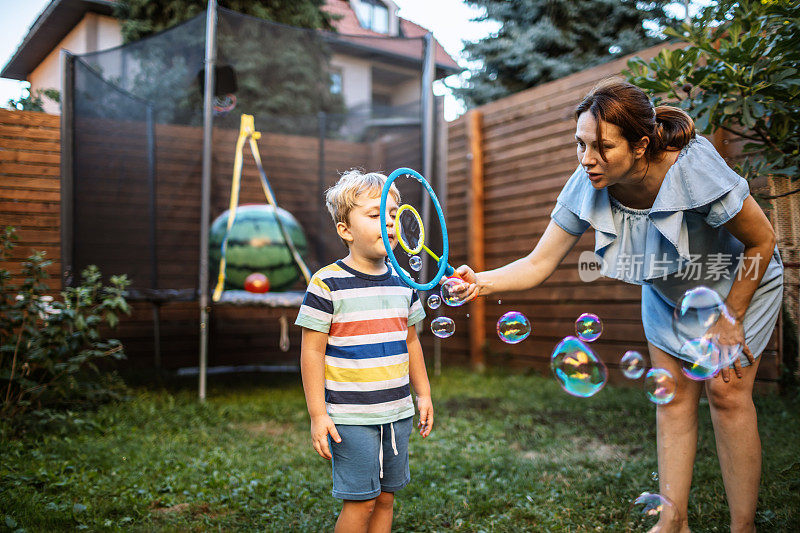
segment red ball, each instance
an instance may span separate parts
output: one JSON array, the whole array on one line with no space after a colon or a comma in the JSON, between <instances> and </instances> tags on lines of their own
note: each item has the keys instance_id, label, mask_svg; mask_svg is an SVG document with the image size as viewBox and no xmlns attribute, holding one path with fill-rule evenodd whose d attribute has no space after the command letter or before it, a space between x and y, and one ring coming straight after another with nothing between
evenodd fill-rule
<instances>
[{"instance_id":1,"label":"red ball","mask_svg":"<svg viewBox=\"0 0 800 533\"><path fill-rule=\"evenodd\" d=\"M254 293L265 293L269 291L270 285L269 280L266 275L256 272L256 273L249 274L245 280L244 287L246 291Z\"/></svg>"}]
</instances>

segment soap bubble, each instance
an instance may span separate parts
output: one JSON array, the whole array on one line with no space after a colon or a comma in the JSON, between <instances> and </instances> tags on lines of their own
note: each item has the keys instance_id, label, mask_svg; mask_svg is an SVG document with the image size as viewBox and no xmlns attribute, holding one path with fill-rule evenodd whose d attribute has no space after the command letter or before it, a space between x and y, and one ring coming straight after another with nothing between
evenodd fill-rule
<instances>
[{"instance_id":1,"label":"soap bubble","mask_svg":"<svg viewBox=\"0 0 800 533\"><path fill-rule=\"evenodd\" d=\"M652 402L658 405L663 405L669 403L674 398L677 387L676 381L672 375L668 370L661 368L651 368L647 373L645 377L645 388L648 399Z\"/></svg>"},{"instance_id":2,"label":"soap bubble","mask_svg":"<svg viewBox=\"0 0 800 533\"><path fill-rule=\"evenodd\" d=\"M597 315L590 313L581 314L576 321L576 331L578 338L584 341L591 342L597 339L601 335L603 328L602 322Z\"/></svg>"},{"instance_id":3,"label":"soap bubble","mask_svg":"<svg viewBox=\"0 0 800 533\"><path fill-rule=\"evenodd\" d=\"M654 471L654 472L651 473L651 479L654 481L658 481L659 477L658 473Z\"/></svg>"},{"instance_id":4,"label":"soap bubble","mask_svg":"<svg viewBox=\"0 0 800 533\"><path fill-rule=\"evenodd\" d=\"M436 337L447 338L454 334L455 330L455 323L450 317L438 317L431 321L431 330Z\"/></svg>"},{"instance_id":5,"label":"soap bubble","mask_svg":"<svg viewBox=\"0 0 800 533\"><path fill-rule=\"evenodd\" d=\"M706 380L712 378L720 368L721 364L721 353L719 348L714 341L705 337L701 337L686 342L682 347L680 353L689 359L681 361L681 368L683 373L689 378L696 381Z\"/></svg>"},{"instance_id":6,"label":"soap bubble","mask_svg":"<svg viewBox=\"0 0 800 533\"><path fill-rule=\"evenodd\" d=\"M577 338L569 335L557 345L551 356L551 368L555 376L564 390L571 395L579 397L590 397L600 391L606 383L608 375L606 367L587 345Z\"/></svg>"},{"instance_id":7,"label":"soap bubble","mask_svg":"<svg viewBox=\"0 0 800 533\"><path fill-rule=\"evenodd\" d=\"M501 316L496 325L496 331L501 340L509 344L515 344L520 342L527 338L531 332L531 324L527 317L522 313L514 311L510 311Z\"/></svg>"},{"instance_id":8,"label":"soap bubble","mask_svg":"<svg viewBox=\"0 0 800 533\"><path fill-rule=\"evenodd\" d=\"M638 351L630 350L625 353L621 359L621 365L623 373L628 379L637 379L641 377L645 369L644 357Z\"/></svg>"},{"instance_id":9,"label":"soap bubble","mask_svg":"<svg viewBox=\"0 0 800 533\"><path fill-rule=\"evenodd\" d=\"M427 304L430 309L434 310L439 308L442 302L441 297L437 294L430 294L427 300Z\"/></svg>"},{"instance_id":10,"label":"soap bubble","mask_svg":"<svg viewBox=\"0 0 800 533\"><path fill-rule=\"evenodd\" d=\"M455 292L455 288L465 283L464 281L456 277L451 277L441 284L441 295L442 299L447 305L455 307L465 304L467 300L462 298Z\"/></svg>"},{"instance_id":11,"label":"soap bubble","mask_svg":"<svg viewBox=\"0 0 800 533\"><path fill-rule=\"evenodd\" d=\"M687 357L697 356L705 359L711 349L708 344L701 343L702 339L713 341L720 355L717 366L726 365L739 356L742 349L741 344L729 345L720 344L718 336L709 332L709 328L720 322L726 322L728 327L735 327L736 320L730 313L719 294L710 288L703 286L699 286L685 292L674 309L672 327L674 332L682 346L686 348ZM695 344L687 347L687 343ZM698 346L703 349L697 350Z\"/></svg>"},{"instance_id":12,"label":"soap bubble","mask_svg":"<svg viewBox=\"0 0 800 533\"><path fill-rule=\"evenodd\" d=\"M649 531L659 520L663 516L668 520L676 516L676 510L674 505L668 498L656 493L643 492L633 501L629 507L626 521L627 531Z\"/></svg>"},{"instance_id":13,"label":"soap bubble","mask_svg":"<svg viewBox=\"0 0 800 533\"><path fill-rule=\"evenodd\" d=\"M419 256L415 255L412 255L409 259L409 265L411 269L417 272L419 272L422 268L422 260Z\"/></svg>"}]
</instances>

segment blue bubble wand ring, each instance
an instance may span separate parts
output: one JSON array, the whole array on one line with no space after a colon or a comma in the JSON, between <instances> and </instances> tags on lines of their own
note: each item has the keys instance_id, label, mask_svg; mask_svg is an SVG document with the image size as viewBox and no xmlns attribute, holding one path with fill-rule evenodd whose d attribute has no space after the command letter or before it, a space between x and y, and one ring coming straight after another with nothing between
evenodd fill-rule
<instances>
[{"instance_id":1,"label":"blue bubble wand ring","mask_svg":"<svg viewBox=\"0 0 800 533\"><path fill-rule=\"evenodd\" d=\"M380 206L381 228L382 239L389 259L395 270L403 281L411 287L420 291L428 291L437 285L443 276L451 276L455 274L453 267L448 264L449 250L449 243L445 220L439 201L431 186L421 174L409 168L398 168L389 175L382 189ZM400 213L405 210L410 210L418 220L421 230L420 244L413 250L409 250L398 233L398 240L403 248L412 253L417 253L423 249L437 261L438 269L433 279L424 284L416 282L402 269L396 259L388 237L388 233L386 225L387 219L386 206L389 192L394 181L399 177L408 175L418 180L424 187L430 198L438 216L442 234L442 243L443 251L440 258L424 244L424 227L418 214L412 206L406 204L400 207L395 220L399 220ZM399 226L395 224L397 230Z\"/></svg>"}]
</instances>

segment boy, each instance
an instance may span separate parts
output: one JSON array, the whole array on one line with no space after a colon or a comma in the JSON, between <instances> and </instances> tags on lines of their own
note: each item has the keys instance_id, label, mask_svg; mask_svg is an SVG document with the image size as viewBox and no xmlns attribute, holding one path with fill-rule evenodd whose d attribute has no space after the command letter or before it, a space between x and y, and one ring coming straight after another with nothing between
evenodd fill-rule
<instances>
[{"instance_id":1,"label":"boy","mask_svg":"<svg viewBox=\"0 0 800 533\"><path fill-rule=\"evenodd\" d=\"M319 455L332 461L334 497L345 500L334 532L389 532L392 524L394 493L409 483L408 446L414 412L409 383L413 385L420 414L420 434L427 438L433 426L433 408L423 355L415 327L425 316L422 303L416 292L404 284L387 262L380 226L380 195L386 176L350 170L326 194L326 204L336 226L337 233L350 252L346 257L319 270L312 278L295 324L302 326L301 373L311 424L312 445ZM392 247L397 244L393 220L400 201L400 193L393 185L387 201L387 230Z\"/></svg>"}]
</instances>

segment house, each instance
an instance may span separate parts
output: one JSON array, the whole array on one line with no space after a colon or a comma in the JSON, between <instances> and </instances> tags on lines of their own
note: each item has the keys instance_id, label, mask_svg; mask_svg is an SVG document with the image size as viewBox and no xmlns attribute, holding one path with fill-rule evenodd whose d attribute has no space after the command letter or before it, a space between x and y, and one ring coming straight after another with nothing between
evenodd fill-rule
<instances>
[{"instance_id":1,"label":"house","mask_svg":"<svg viewBox=\"0 0 800 533\"><path fill-rule=\"evenodd\" d=\"M327 0L324 9L340 18L333 23L338 33L349 36L350 45L336 46L331 62L331 86L333 91L340 91L347 107L400 106L418 101L421 78L421 50L419 42L397 39L374 39L374 37L423 37L427 30L397 15L397 5L391 0ZM61 87L60 49L65 49L75 54L82 54L115 47L123 43L119 21L114 16L114 0L52 0L36 20L12 57L0 73L2 77L30 82L32 90ZM460 66L435 42L436 80L461 71ZM58 103L46 101L45 112L59 113Z\"/></svg>"}]
</instances>

